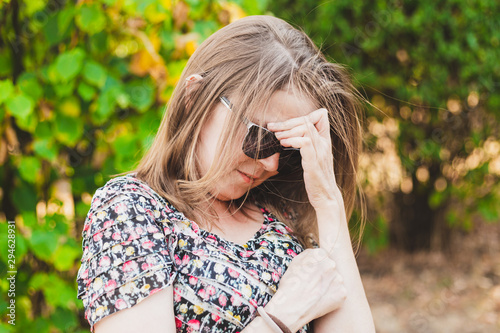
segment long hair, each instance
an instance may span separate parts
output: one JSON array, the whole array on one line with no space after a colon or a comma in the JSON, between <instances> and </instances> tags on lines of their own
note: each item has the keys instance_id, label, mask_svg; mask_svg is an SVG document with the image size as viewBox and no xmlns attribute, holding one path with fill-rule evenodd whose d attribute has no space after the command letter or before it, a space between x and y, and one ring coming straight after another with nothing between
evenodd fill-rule
<instances>
[{"instance_id":1,"label":"long hair","mask_svg":"<svg viewBox=\"0 0 500 333\"><path fill-rule=\"evenodd\" d=\"M205 217L201 224L210 227L214 225L214 212L201 211L215 198L209 191L225 174L235 154L234 138L241 129L241 115L251 119L267 107L268 102L273 93L279 90L292 90L314 102L316 107L328 109L336 181L342 193L348 222L354 208L357 185L356 178L362 131L361 121L362 105L360 95L352 85L349 75L342 65L329 62L306 34L280 19L268 16L251 16L236 21L219 30L202 43L190 58L173 93L152 145L143 157L135 170L138 178L144 181L187 217ZM319 243L317 223L314 209L308 201L303 179L301 175L292 178L278 174L257 187L247 191L247 195L240 199L240 204L249 196L257 198L281 220L289 226L304 247L312 247L311 239ZM201 129L213 112L221 96L233 96L234 111L224 127L220 145L220 157L202 177L199 172L196 152ZM195 83L195 89L187 89L184 82L191 74L200 74L203 78Z\"/></svg>"}]
</instances>

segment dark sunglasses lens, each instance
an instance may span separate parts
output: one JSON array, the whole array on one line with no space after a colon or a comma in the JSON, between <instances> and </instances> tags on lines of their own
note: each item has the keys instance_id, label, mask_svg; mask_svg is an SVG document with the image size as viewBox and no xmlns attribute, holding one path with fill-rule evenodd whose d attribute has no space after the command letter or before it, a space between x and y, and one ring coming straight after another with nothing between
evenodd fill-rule
<instances>
[{"instance_id":1,"label":"dark sunglasses lens","mask_svg":"<svg viewBox=\"0 0 500 333\"><path fill-rule=\"evenodd\" d=\"M251 126L245 138L243 145L243 150L246 155L252 158L262 159L271 156L276 153L281 151L281 147L279 141L272 132L264 130L256 126Z\"/></svg>"},{"instance_id":2,"label":"dark sunglasses lens","mask_svg":"<svg viewBox=\"0 0 500 333\"><path fill-rule=\"evenodd\" d=\"M303 171L302 168L300 150L285 150L281 152L279 162L278 171L280 174L284 174L288 175L292 174L296 174L297 176L301 176Z\"/></svg>"}]
</instances>

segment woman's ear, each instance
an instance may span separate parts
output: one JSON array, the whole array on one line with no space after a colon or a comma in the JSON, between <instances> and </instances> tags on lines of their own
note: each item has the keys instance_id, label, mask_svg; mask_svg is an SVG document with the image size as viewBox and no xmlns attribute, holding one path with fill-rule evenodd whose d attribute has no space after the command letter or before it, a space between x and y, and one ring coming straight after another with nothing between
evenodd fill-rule
<instances>
[{"instance_id":1,"label":"woman's ear","mask_svg":"<svg viewBox=\"0 0 500 333\"><path fill-rule=\"evenodd\" d=\"M196 89L196 83L197 83L204 78L201 75L197 74L193 74L189 76L186 79L185 86L186 84L186 95L188 99L189 99L192 94Z\"/></svg>"}]
</instances>

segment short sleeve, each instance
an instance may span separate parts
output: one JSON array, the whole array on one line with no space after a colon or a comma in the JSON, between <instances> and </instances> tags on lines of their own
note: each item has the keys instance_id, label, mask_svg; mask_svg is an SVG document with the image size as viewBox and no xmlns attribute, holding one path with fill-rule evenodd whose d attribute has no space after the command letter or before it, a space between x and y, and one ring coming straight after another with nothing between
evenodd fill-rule
<instances>
[{"instance_id":1,"label":"short sleeve","mask_svg":"<svg viewBox=\"0 0 500 333\"><path fill-rule=\"evenodd\" d=\"M94 332L94 326L99 320L120 310L132 307L147 297L172 284L176 275L173 258L174 249L177 242L171 223L166 217L165 208L144 185L131 183L116 183L112 185L106 185L98 189L92 199L92 204L86 219L82 234L82 245L83 253L77 277L78 293L77 297L82 299L85 310L85 316Z\"/></svg>"}]
</instances>

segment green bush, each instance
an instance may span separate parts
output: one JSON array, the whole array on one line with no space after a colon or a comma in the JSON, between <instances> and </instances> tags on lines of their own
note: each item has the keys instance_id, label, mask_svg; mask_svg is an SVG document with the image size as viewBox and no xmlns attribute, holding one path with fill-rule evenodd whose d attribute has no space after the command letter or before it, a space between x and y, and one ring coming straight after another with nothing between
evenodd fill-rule
<instances>
[{"instance_id":1,"label":"green bush","mask_svg":"<svg viewBox=\"0 0 500 333\"><path fill-rule=\"evenodd\" d=\"M114 0L81 1L76 6L73 1L23 1L0 1L0 113L1 135L0 156L2 212L1 235L7 235L7 221L15 221L16 229L15 267L7 269L9 263L7 238L2 236L0 266L2 274L0 306L0 315L6 319L10 299L7 295L9 285L4 272L17 270L15 295L16 305L16 325L12 326L5 321L0 324L0 332L78 332L89 331L83 315L82 302L76 298L76 277L81 256L81 231L95 190L106 182L112 174L130 170L151 142L161 120L165 106L188 58L205 38L224 25L244 15L263 12L266 1L210 2L194 0L183 1L149 0L118 1Z\"/></svg>"}]
</instances>

